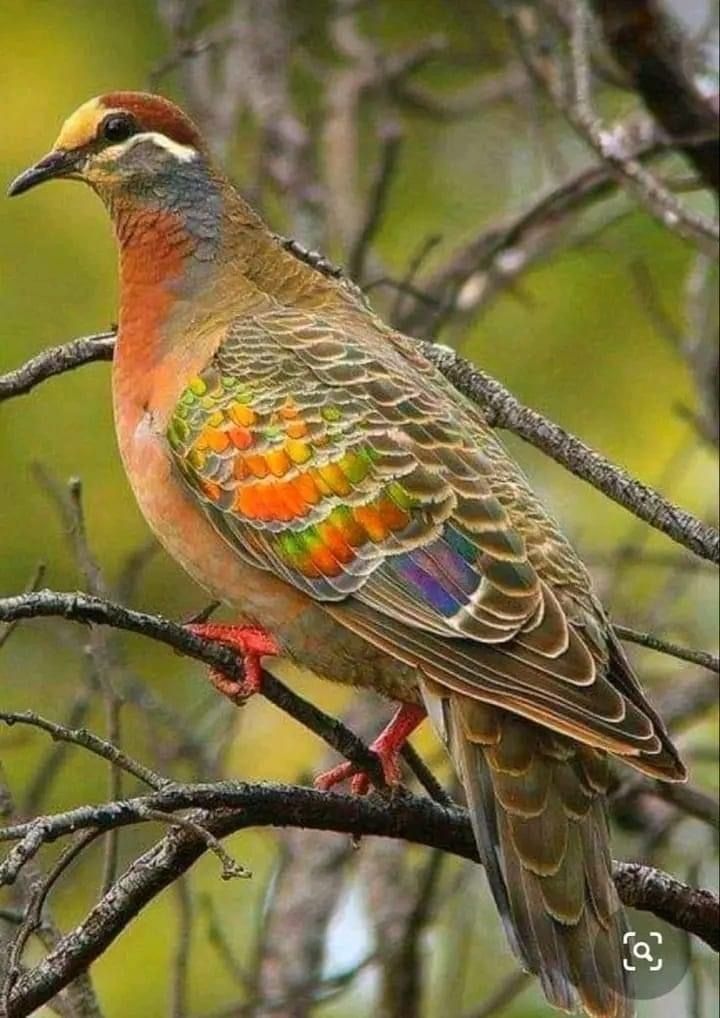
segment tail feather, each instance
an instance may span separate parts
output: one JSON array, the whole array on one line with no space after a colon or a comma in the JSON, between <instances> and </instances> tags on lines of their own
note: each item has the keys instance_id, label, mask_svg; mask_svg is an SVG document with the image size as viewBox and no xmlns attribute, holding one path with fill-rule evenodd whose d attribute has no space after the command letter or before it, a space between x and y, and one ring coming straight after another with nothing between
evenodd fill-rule
<instances>
[{"instance_id":1,"label":"tail feather","mask_svg":"<svg viewBox=\"0 0 720 1018\"><path fill-rule=\"evenodd\" d=\"M524 968L537 974L549 1003L568 1012L582 1007L595 1018L630 1018L634 1013L632 993L622 962L622 941L626 921L612 880L607 821L603 797L607 787L608 771L605 755L500 709L443 691L440 705L433 691L426 689L429 712L438 722L438 706L442 706L442 731L464 787L478 848L511 947Z\"/></svg>"}]
</instances>

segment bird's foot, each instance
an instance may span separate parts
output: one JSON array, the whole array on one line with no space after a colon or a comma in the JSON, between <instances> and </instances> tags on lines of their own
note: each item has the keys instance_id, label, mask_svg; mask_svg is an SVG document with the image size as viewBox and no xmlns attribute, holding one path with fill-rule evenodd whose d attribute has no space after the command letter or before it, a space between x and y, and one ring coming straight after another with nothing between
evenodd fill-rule
<instances>
[{"instance_id":1,"label":"bird's foot","mask_svg":"<svg viewBox=\"0 0 720 1018\"><path fill-rule=\"evenodd\" d=\"M277 655L280 649L275 639L265 630L257 626L203 623L201 624L189 624L185 627L195 635L219 642L241 653L244 672L244 681L239 681L215 668L209 669L209 678L214 687L234 703L240 705L253 695L262 690L262 679L261 656L266 655Z\"/></svg>"},{"instance_id":2,"label":"bird's foot","mask_svg":"<svg viewBox=\"0 0 720 1018\"><path fill-rule=\"evenodd\" d=\"M426 715L424 708L415 704L402 704L386 727L368 748L379 757L386 784L391 788L400 784L401 774L399 757L407 738L424 719ZM316 777L314 784L316 788L326 791L350 778L351 782L351 793L364 796L370 789L372 782L371 776L351 762L345 762Z\"/></svg>"}]
</instances>

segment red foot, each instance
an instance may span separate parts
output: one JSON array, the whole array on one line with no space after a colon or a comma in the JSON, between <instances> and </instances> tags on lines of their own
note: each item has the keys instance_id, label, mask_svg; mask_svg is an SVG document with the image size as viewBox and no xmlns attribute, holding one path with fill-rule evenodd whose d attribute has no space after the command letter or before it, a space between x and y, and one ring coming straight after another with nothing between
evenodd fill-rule
<instances>
[{"instance_id":1,"label":"red foot","mask_svg":"<svg viewBox=\"0 0 720 1018\"><path fill-rule=\"evenodd\" d=\"M245 676L243 681L239 682L215 668L210 668L209 677L216 689L236 704L241 704L254 694L260 692L262 687L262 675L260 659L263 655L276 655L281 651L274 638L260 627L207 623L209 624L190 624L185 627L196 635L217 641L241 653Z\"/></svg>"},{"instance_id":2,"label":"red foot","mask_svg":"<svg viewBox=\"0 0 720 1018\"><path fill-rule=\"evenodd\" d=\"M402 704L386 727L369 747L379 758L387 784L392 787L400 784L401 778L399 755L406 740L424 719L426 715L424 708L414 704ZM336 785L352 777L351 790L353 794L366 795L372 785L370 776L350 762L345 762L318 776L314 783L319 790L328 791Z\"/></svg>"}]
</instances>

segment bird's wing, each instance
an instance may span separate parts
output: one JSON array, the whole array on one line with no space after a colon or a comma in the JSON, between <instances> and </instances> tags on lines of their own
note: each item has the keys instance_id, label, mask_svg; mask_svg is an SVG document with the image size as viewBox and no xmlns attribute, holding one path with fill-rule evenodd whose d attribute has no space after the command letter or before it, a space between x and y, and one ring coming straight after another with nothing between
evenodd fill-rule
<instances>
[{"instance_id":1,"label":"bird's wing","mask_svg":"<svg viewBox=\"0 0 720 1018\"><path fill-rule=\"evenodd\" d=\"M205 371L190 381L172 416L167 435L176 464L213 523L236 551L322 602L344 624L401 659L416 664L436 682L463 694L501 705L571 735L619 753L662 761L666 743L630 672L615 682L608 667L608 637L583 567L478 412L400 338L360 308L326 315L279 307L235 323Z\"/></svg>"}]
</instances>

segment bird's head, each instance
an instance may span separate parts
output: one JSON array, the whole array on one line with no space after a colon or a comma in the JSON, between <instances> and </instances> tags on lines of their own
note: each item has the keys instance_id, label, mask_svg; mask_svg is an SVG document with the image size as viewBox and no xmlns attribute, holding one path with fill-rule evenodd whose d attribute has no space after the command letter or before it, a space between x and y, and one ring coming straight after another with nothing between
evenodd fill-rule
<instances>
[{"instance_id":1,"label":"bird's head","mask_svg":"<svg viewBox=\"0 0 720 1018\"><path fill-rule=\"evenodd\" d=\"M90 100L78 108L64 123L53 149L37 163L19 175L10 186L9 195L18 195L47 180L61 178L83 180L107 199L120 192L152 193L156 186L192 164L207 163L207 154L202 138L192 121L175 105L162 97L138 92L113 92Z\"/></svg>"}]
</instances>

